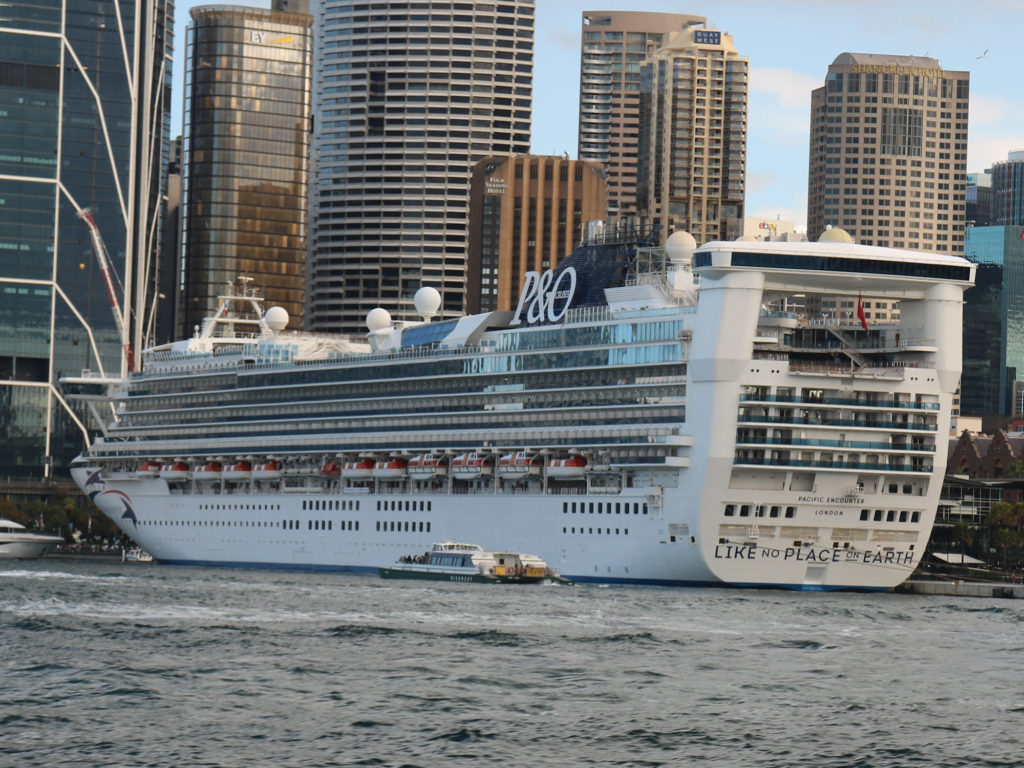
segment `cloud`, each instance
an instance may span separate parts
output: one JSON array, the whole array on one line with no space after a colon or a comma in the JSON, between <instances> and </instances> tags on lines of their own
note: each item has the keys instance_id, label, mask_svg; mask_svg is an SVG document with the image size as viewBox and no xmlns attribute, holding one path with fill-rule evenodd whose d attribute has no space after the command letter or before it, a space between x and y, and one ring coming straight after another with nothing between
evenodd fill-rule
<instances>
[{"instance_id":1,"label":"cloud","mask_svg":"<svg viewBox=\"0 0 1024 768\"><path fill-rule=\"evenodd\" d=\"M809 115L810 97L811 91L824 85L823 79L792 70L782 68L750 67L750 93L765 93L773 96L782 107L803 107L805 115Z\"/></svg>"}]
</instances>

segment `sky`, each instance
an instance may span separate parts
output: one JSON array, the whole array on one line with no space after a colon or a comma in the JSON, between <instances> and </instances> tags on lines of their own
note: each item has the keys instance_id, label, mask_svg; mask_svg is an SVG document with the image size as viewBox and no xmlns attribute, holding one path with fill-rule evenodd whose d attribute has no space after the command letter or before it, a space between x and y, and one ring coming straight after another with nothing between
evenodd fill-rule
<instances>
[{"instance_id":1,"label":"sky","mask_svg":"<svg viewBox=\"0 0 1024 768\"><path fill-rule=\"evenodd\" d=\"M706 0L683 3L678 0L536 0L535 60L533 94L532 153L577 155L578 100L582 12L596 10L637 10L705 15L710 27L732 35L738 52L750 60L746 215L806 223L808 148L811 90L823 85L828 66L842 52L929 56L938 59L943 69L971 71L968 172L982 171L1024 145L1024 51L1024 0L854 0L840 3L829 0ZM185 26L196 0L180 0L176 5L175 56L173 82L172 136L181 133L181 115ZM242 2L221 0L217 3L269 7L269 0Z\"/></svg>"}]
</instances>

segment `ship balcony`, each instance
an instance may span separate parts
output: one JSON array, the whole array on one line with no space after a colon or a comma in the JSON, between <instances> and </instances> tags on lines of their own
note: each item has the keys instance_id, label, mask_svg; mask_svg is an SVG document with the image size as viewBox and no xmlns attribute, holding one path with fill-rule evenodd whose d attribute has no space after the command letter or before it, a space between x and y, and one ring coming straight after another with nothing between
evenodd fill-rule
<instances>
[{"instance_id":1,"label":"ship balcony","mask_svg":"<svg viewBox=\"0 0 1024 768\"><path fill-rule=\"evenodd\" d=\"M800 425L819 427L838 427L864 429L903 430L937 432L937 424L922 423L898 422L879 419L863 419L831 418L811 416L781 415L775 416L753 413L744 413L742 409L736 422L741 425L752 424L777 424Z\"/></svg>"},{"instance_id":2,"label":"ship balcony","mask_svg":"<svg viewBox=\"0 0 1024 768\"><path fill-rule=\"evenodd\" d=\"M758 446L801 446L862 450L868 450L930 455L935 453L935 445L915 442L901 442L897 441L887 442L813 439L782 437L767 437L743 435L738 435L736 442L737 447Z\"/></svg>"},{"instance_id":3,"label":"ship balcony","mask_svg":"<svg viewBox=\"0 0 1024 768\"><path fill-rule=\"evenodd\" d=\"M813 406L828 405L848 406L867 409L898 409L936 411L940 408L939 403L935 402L912 401L903 399L885 398L872 399L832 397L827 396L819 398L807 397L799 395L785 395L769 394L761 392L754 392L740 394L740 402L772 404L778 403L808 404Z\"/></svg>"},{"instance_id":4,"label":"ship balcony","mask_svg":"<svg viewBox=\"0 0 1024 768\"><path fill-rule=\"evenodd\" d=\"M733 466L756 467L803 468L839 472L860 471L913 474L930 474L933 470L933 464L917 460L909 462L881 461L868 461L818 458L814 459L783 457L769 457L753 455L737 455L733 462Z\"/></svg>"}]
</instances>

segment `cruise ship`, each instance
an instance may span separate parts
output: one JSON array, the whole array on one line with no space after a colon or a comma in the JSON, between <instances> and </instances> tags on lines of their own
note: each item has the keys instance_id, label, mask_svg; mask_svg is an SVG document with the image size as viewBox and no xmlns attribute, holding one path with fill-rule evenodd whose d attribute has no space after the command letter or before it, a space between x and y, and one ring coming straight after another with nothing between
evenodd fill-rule
<instances>
[{"instance_id":1,"label":"cruise ship","mask_svg":"<svg viewBox=\"0 0 1024 768\"><path fill-rule=\"evenodd\" d=\"M142 371L123 380L69 379L65 387L79 396L98 382L107 388L96 412L104 428L72 466L72 476L98 507L162 564L373 571L446 540L473 541L488 549L534 552L569 580L588 582L874 590L894 588L909 576L925 553L942 484L953 399L960 380L962 293L973 284L974 266L960 257L852 244L833 229L818 242L710 242L698 248L686 232L673 233L663 248L640 248L613 263L602 263L600 248L580 248L553 271L527 273L517 308L431 322L441 300L434 288L421 288L414 300L423 322L394 322L384 307L369 312L365 338L286 331L287 313L264 304L245 283L224 293L218 311L190 339L145 350ZM898 319L871 323L862 307L872 299L899 302ZM820 312L822 296L845 298L850 312Z\"/></svg>"}]
</instances>

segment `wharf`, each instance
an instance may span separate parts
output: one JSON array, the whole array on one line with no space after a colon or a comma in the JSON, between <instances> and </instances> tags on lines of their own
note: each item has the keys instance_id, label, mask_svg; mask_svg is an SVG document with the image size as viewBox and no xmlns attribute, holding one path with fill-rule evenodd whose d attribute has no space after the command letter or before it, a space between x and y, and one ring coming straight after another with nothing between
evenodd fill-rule
<instances>
[{"instance_id":1,"label":"wharf","mask_svg":"<svg viewBox=\"0 0 1024 768\"><path fill-rule=\"evenodd\" d=\"M894 590L901 593L925 595L940 595L962 597L970 597L1024 599L1024 584L1014 583L1000 583L973 581L964 581L908 580Z\"/></svg>"}]
</instances>

